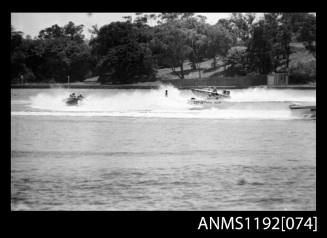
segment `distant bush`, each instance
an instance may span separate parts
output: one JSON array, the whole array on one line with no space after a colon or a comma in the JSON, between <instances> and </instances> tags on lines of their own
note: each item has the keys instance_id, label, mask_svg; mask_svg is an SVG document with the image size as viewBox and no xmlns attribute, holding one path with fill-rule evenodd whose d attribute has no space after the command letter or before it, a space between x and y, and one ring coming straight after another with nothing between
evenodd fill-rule
<instances>
[{"instance_id":1,"label":"distant bush","mask_svg":"<svg viewBox=\"0 0 327 238\"><path fill-rule=\"evenodd\" d=\"M36 77L33 72L32 70L25 66L24 68L24 72L25 71L23 75L24 77L24 82L34 82L36 81Z\"/></svg>"},{"instance_id":2,"label":"distant bush","mask_svg":"<svg viewBox=\"0 0 327 238\"><path fill-rule=\"evenodd\" d=\"M224 59L224 62L227 67L223 74L226 76L245 76L247 73L246 54L246 47L234 47L229 50L227 55Z\"/></svg>"},{"instance_id":3,"label":"distant bush","mask_svg":"<svg viewBox=\"0 0 327 238\"><path fill-rule=\"evenodd\" d=\"M290 84L296 84L312 82L316 81L316 61L314 60L307 62L300 62L290 68L289 81Z\"/></svg>"},{"instance_id":4,"label":"distant bush","mask_svg":"<svg viewBox=\"0 0 327 238\"><path fill-rule=\"evenodd\" d=\"M53 78L49 79L48 78L47 83L56 83L55 79Z\"/></svg>"}]
</instances>

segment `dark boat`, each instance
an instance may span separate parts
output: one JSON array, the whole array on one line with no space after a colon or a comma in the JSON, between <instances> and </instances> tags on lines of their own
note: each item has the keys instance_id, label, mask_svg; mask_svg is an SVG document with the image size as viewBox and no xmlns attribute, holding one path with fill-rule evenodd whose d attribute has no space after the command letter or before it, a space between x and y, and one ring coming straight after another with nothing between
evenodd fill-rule
<instances>
[{"instance_id":1,"label":"dark boat","mask_svg":"<svg viewBox=\"0 0 327 238\"><path fill-rule=\"evenodd\" d=\"M71 96L67 99L66 100L66 104L69 105L78 105L79 101L81 101L84 97L81 95L77 96L79 97Z\"/></svg>"},{"instance_id":2,"label":"dark boat","mask_svg":"<svg viewBox=\"0 0 327 238\"><path fill-rule=\"evenodd\" d=\"M292 111L293 114L311 118L315 119L316 117L316 105L305 105L295 104L291 104L289 107Z\"/></svg>"},{"instance_id":3,"label":"dark boat","mask_svg":"<svg viewBox=\"0 0 327 238\"><path fill-rule=\"evenodd\" d=\"M310 111L316 111L316 106L312 105L305 105L293 104L289 106L291 110L292 109L310 109Z\"/></svg>"}]
</instances>

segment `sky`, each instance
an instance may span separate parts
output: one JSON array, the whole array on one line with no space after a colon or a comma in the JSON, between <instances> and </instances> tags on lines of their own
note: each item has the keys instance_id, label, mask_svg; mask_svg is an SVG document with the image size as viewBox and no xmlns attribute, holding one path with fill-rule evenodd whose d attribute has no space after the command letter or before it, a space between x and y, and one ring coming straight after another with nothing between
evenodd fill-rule
<instances>
[{"instance_id":1,"label":"sky","mask_svg":"<svg viewBox=\"0 0 327 238\"><path fill-rule=\"evenodd\" d=\"M92 26L96 24L100 27L111 22L116 21L124 21L123 16L132 16L134 21L135 13L11 13L11 25L13 25L16 31L22 31L24 34L24 36L29 35L33 38L38 35L39 31L55 24L62 26L66 25L70 20L76 25L84 24L84 29L83 33L87 39L90 37L90 33L88 31ZM203 15L207 17L207 22L210 24L214 24L221 18L229 18L232 13L195 13L195 15Z\"/></svg>"}]
</instances>

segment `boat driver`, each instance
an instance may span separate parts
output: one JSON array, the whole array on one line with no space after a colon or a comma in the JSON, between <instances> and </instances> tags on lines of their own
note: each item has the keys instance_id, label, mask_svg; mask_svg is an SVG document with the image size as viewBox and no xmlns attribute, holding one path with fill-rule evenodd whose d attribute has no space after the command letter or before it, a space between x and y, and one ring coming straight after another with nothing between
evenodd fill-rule
<instances>
[{"instance_id":1,"label":"boat driver","mask_svg":"<svg viewBox=\"0 0 327 238\"><path fill-rule=\"evenodd\" d=\"M211 96L218 96L217 87L214 87L210 95Z\"/></svg>"}]
</instances>

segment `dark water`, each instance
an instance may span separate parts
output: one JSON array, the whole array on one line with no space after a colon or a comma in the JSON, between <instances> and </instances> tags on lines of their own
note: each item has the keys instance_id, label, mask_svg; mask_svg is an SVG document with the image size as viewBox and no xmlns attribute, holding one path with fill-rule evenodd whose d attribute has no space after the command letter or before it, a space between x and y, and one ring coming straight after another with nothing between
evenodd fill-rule
<instances>
[{"instance_id":1,"label":"dark water","mask_svg":"<svg viewBox=\"0 0 327 238\"><path fill-rule=\"evenodd\" d=\"M11 210L316 210L316 120L285 119L286 111L281 114L283 118L276 120L276 113L271 121L266 115L262 120L263 113L269 115L269 111L259 114L259 118L241 119L223 119L191 117L167 118L158 112L156 117L111 115L95 115L88 112L82 116L72 109L68 112L57 108L53 110L34 108L33 95L38 95L40 91L26 90L12 90L11 143ZM101 91L89 90L90 94L101 95ZM302 97L304 92L299 91L294 93ZM35 112L47 112L44 116ZM53 93L45 90L43 93ZM68 114L58 114L63 111Z\"/></svg>"}]
</instances>

